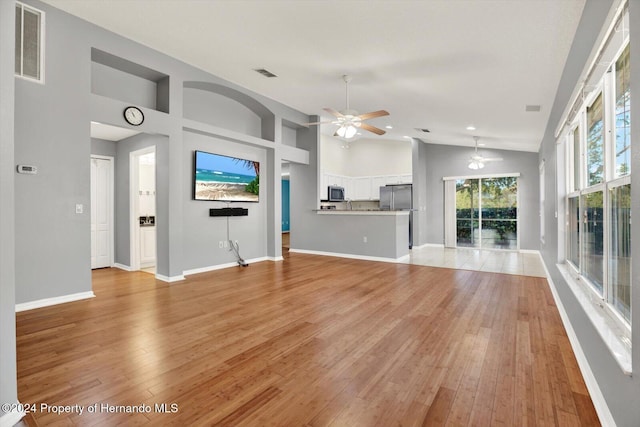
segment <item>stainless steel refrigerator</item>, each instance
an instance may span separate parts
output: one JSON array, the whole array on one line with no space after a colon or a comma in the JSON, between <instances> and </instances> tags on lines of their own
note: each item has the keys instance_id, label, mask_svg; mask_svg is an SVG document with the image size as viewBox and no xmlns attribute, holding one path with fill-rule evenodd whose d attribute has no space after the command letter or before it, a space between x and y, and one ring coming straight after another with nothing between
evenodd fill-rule
<instances>
[{"instance_id":1,"label":"stainless steel refrigerator","mask_svg":"<svg viewBox=\"0 0 640 427\"><path fill-rule=\"evenodd\" d=\"M406 210L413 211L412 202L412 184L399 184L397 185L387 185L380 188L380 200L379 204L380 210ZM411 249L413 245L412 232L412 214L410 211L409 216L409 248Z\"/></svg>"}]
</instances>

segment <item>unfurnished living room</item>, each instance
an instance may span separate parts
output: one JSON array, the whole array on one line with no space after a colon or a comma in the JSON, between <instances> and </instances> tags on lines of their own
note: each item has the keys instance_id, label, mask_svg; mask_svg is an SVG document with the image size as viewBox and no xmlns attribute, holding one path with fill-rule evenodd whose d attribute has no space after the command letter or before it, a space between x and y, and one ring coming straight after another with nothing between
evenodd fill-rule
<instances>
[{"instance_id":1,"label":"unfurnished living room","mask_svg":"<svg viewBox=\"0 0 640 427\"><path fill-rule=\"evenodd\" d=\"M640 222L631 222L631 211L640 207L632 177L640 173L640 120L640 103L631 102L632 88L640 87L640 0L242 0L1 0L0 11L0 426L98 425L255 426L640 426L640 319L631 308L640 306L639 249Z\"/></svg>"}]
</instances>

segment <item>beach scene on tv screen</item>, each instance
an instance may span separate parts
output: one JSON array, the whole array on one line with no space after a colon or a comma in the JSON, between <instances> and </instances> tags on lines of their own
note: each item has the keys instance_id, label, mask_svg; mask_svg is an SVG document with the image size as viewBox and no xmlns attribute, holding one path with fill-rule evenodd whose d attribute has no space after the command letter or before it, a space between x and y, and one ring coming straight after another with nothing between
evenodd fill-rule
<instances>
[{"instance_id":1,"label":"beach scene on tv screen","mask_svg":"<svg viewBox=\"0 0 640 427\"><path fill-rule=\"evenodd\" d=\"M232 202L240 201L259 202L259 163L253 161L198 151L195 152L195 200L227 201Z\"/></svg>"}]
</instances>

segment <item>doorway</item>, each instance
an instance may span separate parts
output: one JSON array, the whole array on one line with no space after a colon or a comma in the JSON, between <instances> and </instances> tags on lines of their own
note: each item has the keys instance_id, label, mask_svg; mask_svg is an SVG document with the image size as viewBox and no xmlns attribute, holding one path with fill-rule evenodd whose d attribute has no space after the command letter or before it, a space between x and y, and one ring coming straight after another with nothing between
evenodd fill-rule
<instances>
[{"instance_id":1,"label":"doorway","mask_svg":"<svg viewBox=\"0 0 640 427\"><path fill-rule=\"evenodd\" d=\"M114 158L109 156L91 155L90 160L90 181L91 253L91 269L111 267L114 261Z\"/></svg>"},{"instance_id":2,"label":"doorway","mask_svg":"<svg viewBox=\"0 0 640 427\"><path fill-rule=\"evenodd\" d=\"M290 162L283 162L281 170L281 197L282 201L281 210L281 218L282 224L281 228L282 236L282 252L283 256L289 252L290 246Z\"/></svg>"},{"instance_id":3,"label":"doorway","mask_svg":"<svg viewBox=\"0 0 640 427\"><path fill-rule=\"evenodd\" d=\"M155 145L130 153L130 217L131 221L130 228L130 254L131 270L141 270L155 274L156 260L156 153Z\"/></svg>"},{"instance_id":4,"label":"doorway","mask_svg":"<svg viewBox=\"0 0 640 427\"><path fill-rule=\"evenodd\" d=\"M518 234L518 178L511 176L505 177L475 178L457 179L455 188L456 243L457 247L466 247L482 249L500 249L515 250L519 249Z\"/></svg>"}]
</instances>

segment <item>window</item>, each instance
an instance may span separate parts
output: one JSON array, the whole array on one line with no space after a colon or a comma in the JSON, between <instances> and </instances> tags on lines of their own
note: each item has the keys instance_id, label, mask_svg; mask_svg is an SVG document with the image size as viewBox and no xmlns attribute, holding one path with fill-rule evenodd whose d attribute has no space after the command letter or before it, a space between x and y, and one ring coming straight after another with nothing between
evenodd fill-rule
<instances>
[{"instance_id":1,"label":"window","mask_svg":"<svg viewBox=\"0 0 640 427\"><path fill-rule=\"evenodd\" d=\"M603 255L604 242L603 237L603 191L596 191L582 196L582 226L583 232L582 236L583 264L581 272L601 295L603 291L603 278L604 274Z\"/></svg>"},{"instance_id":2,"label":"window","mask_svg":"<svg viewBox=\"0 0 640 427\"><path fill-rule=\"evenodd\" d=\"M42 82L43 78L42 68L43 62L43 33L44 13L27 5L18 2L16 3L15 48L15 75Z\"/></svg>"},{"instance_id":3,"label":"window","mask_svg":"<svg viewBox=\"0 0 640 427\"><path fill-rule=\"evenodd\" d=\"M572 167L573 165L573 179L571 189L572 191L579 190L580 186L580 173L582 169L581 164L580 134L580 128L576 127L572 132L571 137L573 156L570 157L573 159Z\"/></svg>"},{"instance_id":4,"label":"window","mask_svg":"<svg viewBox=\"0 0 640 427\"><path fill-rule=\"evenodd\" d=\"M587 163L587 182L589 186L598 184L603 181L604 171L604 136L603 115L602 94L600 94L586 111L587 119L587 143L586 147Z\"/></svg>"},{"instance_id":5,"label":"window","mask_svg":"<svg viewBox=\"0 0 640 427\"><path fill-rule=\"evenodd\" d=\"M568 238L567 259L573 266L573 267L579 271L580 267L579 241L580 223L580 216L579 197L570 197L568 201L568 214L569 218L568 225Z\"/></svg>"},{"instance_id":6,"label":"window","mask_svg":"<svg viewBox=\"0 0 640 427\"><path fill-rule=\"evenodd\" d=\"M503 177L472 179L474 178L456 180L456 200L457 246L464 247L503 249L518 250L518 216L517 197L518 179L514 176L503 176Z\"/></svg>"},{"instance_id":7,"label":"window","mask_svg":"<svg viewBox=\"0 0 640 427\"><path fill-rule=\"evenodd\" d=\"M630 134L630 81L629 44L615 63L615 147L615 168L614 172L616 178L630 174L630 145L631 141Z\"/></svg>"},{"instance_id":8,"label":"window","mask_svg":"<svg viewBox=\"0 0 640 427\"><path fill-rule=\"evenodd\" d=\"M631 227L630 132L630 110L631 94L629 80L629 48L628 43L611 64L610 72L604 74L600 85L602 89L584 103L566 136L566 152L568 156L566 210L566 262L589 288L597 294L615 316L629 327L632 312L631 301Z\"/></svg>"},{"instance_id":9,"label":"window","mask_svg":"<svg viewBox=\"0 0 640 427\"><path fill-rule=\"evenodd\" d=\"M631 191L630 184L625 184L609 189L610 207L610 236L609 240L611 249L608 257L609 273L609 282L612 289L609 297L609 301L623 317L626 321L630 322L631 308L631 226Z\"/></svg>"}]
</instances>

